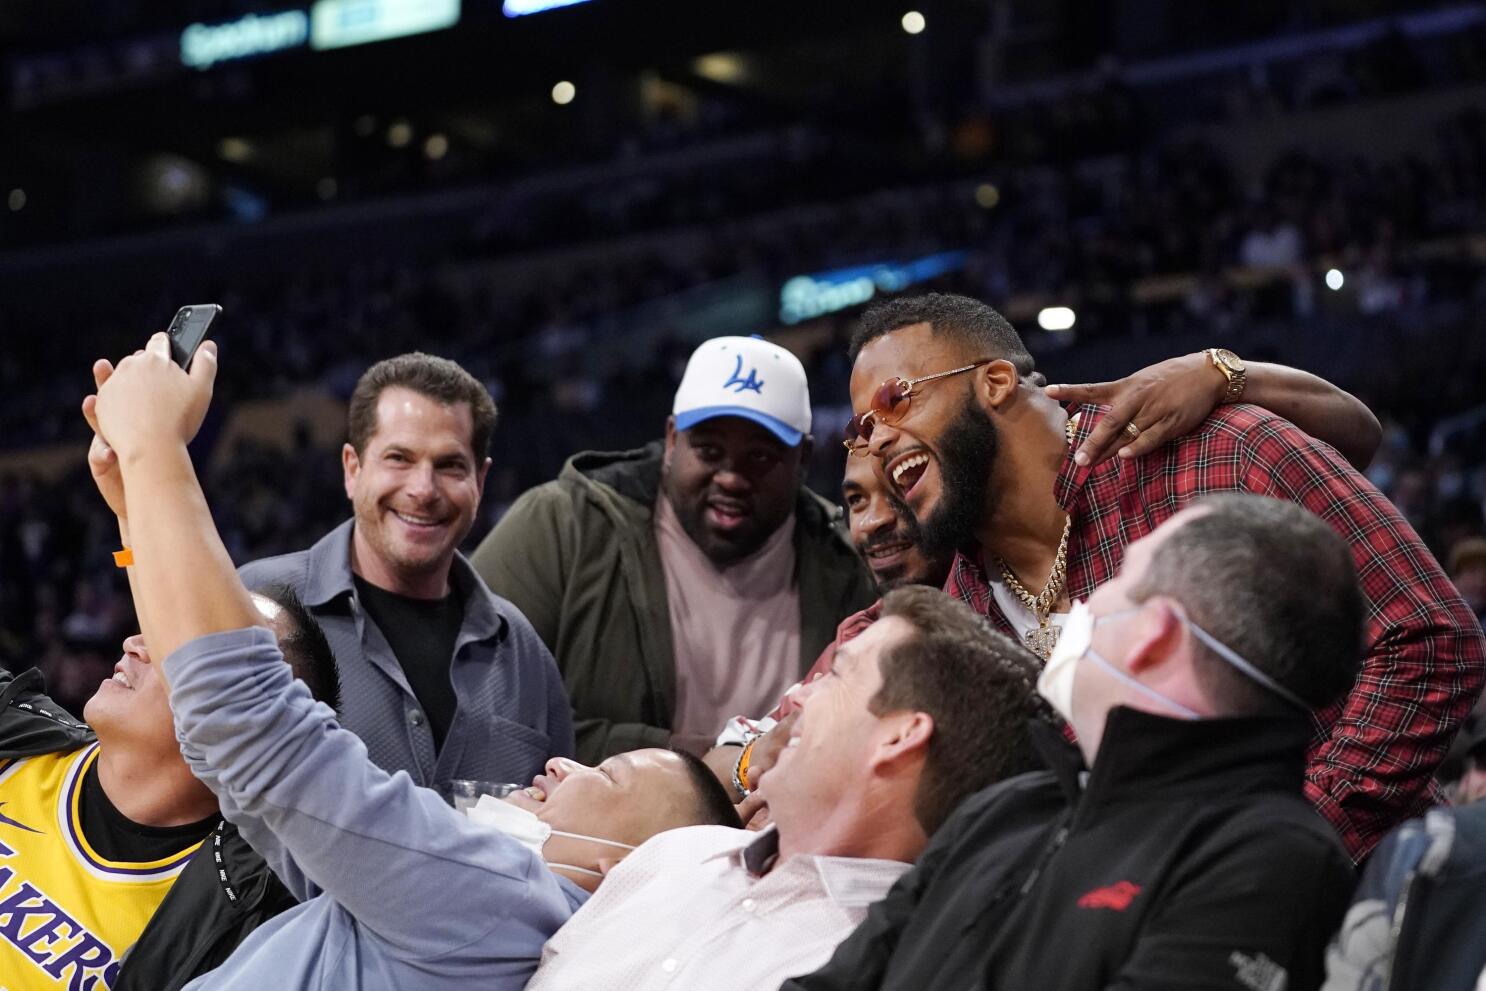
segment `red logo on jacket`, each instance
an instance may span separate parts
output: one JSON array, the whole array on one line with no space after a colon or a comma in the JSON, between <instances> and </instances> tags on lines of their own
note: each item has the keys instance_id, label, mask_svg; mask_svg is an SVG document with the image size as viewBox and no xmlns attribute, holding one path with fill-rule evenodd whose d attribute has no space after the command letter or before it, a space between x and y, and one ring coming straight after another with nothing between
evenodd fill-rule
<instances>
[{"instance_id":1,"label":"red logo on jacket","mask_svg":"<svg viewBox=\"0 0 1486 991\"><path fill-rule=\"evenodd\" d=\"M1115 911L1124 911L1142 890L1140 886L1129 881L1121 881L1113 885L1093 890L1080 897L1077 902L1078 907L1089 909L1111 909Z\"/></svg>"}]
</instances>

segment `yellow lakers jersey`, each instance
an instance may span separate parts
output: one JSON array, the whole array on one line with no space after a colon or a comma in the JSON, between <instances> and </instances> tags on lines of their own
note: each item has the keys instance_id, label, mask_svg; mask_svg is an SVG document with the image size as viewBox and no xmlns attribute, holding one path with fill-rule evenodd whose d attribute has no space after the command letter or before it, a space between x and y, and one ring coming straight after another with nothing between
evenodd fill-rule
<instances>
[{"instance_id":1,"label":"yellow lakers jersey","mask_svg":"<svg viewBox=\"0 0 1486 991\"><path fill-rule=\"evenodd\" d=\"M84 774L97 756L97 743L80 750L0 762L0 991L103 991L113 985L122 955L135 941L199 843L167 859L148 863L107 861L90 848L81 828L79 809Z\"/></svg>"}]
</instances>

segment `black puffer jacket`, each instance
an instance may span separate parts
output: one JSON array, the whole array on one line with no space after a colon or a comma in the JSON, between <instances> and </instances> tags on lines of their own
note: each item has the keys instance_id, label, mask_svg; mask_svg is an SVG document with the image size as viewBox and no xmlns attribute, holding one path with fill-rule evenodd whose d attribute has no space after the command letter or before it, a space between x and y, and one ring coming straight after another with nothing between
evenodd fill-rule
<instances>
[{"instance_id":1,"label":"black puffer jacket","mask_svg":"<svg viewBox=\"0 0 1486 991\"><path fill-rule=\"evenodd\" d=\"M898 991L1000 989L1063 991L1230 989L1234 991L1309 991L1321 983L1323 949L1344 913L1354 882L1351 863L1331 829L1302 797L1302 775L1311 726L1300 720L1226 719L1185 722L1118 707L1110 715L1095 767L1084 782L1078 754L1052 732L1037 741L1053 771L1023 775L970 797L940 830L915 869L904 876L821 971L785 984L786 991Z\"/></svg>"}]
</instances>

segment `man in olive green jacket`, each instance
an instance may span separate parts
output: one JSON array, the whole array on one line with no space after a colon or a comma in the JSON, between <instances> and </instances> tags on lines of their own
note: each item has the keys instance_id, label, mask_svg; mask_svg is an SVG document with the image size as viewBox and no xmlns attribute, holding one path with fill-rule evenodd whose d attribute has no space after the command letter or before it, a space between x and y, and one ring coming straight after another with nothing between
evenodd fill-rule
<instances>
[{"instance_id":1,"label":"man in olive green jacket","mask_svg":"<svg viewBox=\"0 0 1486 991\"><path fill-rule=\"evenodd\" d=\"M849 542L839 508L804 488L800 478L809 453L810 410L804 370L789 352L758 339L731 337L706 341L692 357L667 423L665 440L631 452L576 454L555 480L521 496L475 553L471 562L495 593L508 599L526 615L557 660L574 707L578 757L588 763L631 749L672 746L704 753L727 718L737 712L764 711L809 669L842 620L875 600L871 575Z\"/></svg>"}]
</instances>

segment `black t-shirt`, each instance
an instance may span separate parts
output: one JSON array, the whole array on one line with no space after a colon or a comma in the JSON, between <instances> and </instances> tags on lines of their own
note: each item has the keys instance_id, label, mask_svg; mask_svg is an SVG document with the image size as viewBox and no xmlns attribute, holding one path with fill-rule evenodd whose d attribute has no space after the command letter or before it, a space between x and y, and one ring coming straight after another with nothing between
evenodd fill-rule
<instances>
[{"instance_id":1,"label":"black t-shirt","mask_svg":"<svg viewBox=\"0 0 1486 991\"><path fill-rule=\"evenodd\" d=\"M415 599L386 591L354 576L358 598L389 644L414 694L428 719L436 749L441 749L455 712L456 697L449 677L455 646L463 620L463 596L452 586L449 595L437 600Z\"/></svg>"},{"instance_id":2,"label":"black t-shirt","mask_svg":"<svg viewBox=\"0 0 1486 991\"><path fill-rule=\"evenodd\" d=\"M209 834L221 817L215 814L198 822L174 827L151 827L134 823L117 810L105 793L98 779L97 761L92 761L85 774L80 797L80 814L83 832L91 848L107 860L129 863L146 863L167 859L200 841Z\"/></svg>"}]
</instances>

